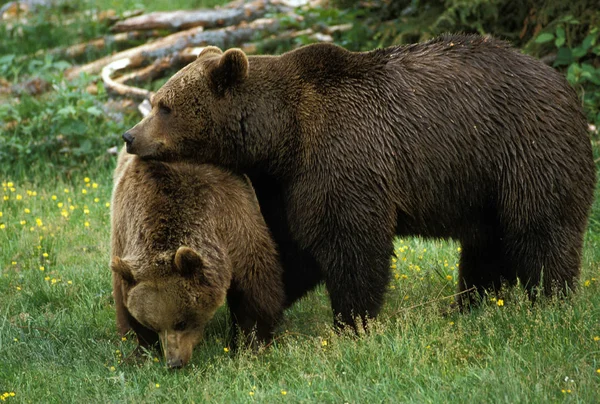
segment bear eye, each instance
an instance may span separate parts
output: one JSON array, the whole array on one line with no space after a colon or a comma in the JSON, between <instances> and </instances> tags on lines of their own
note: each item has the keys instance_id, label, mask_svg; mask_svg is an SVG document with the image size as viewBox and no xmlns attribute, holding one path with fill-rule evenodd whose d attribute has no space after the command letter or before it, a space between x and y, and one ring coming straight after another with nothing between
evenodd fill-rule
<instances>
[{"instance_id":1,"label":"bear eye","mask_svg":"<svg viewBox=\"0 0 600 404\"><path fill-rule=\"evenodd\" d=\"M187 326L187 322L185 321L181 321L176 324L175 323L174 330L177 331L181 331L185 330Z\"/></svg>"},{"instance_id":2,"label":"bear eye","mask_svg":"<svg viewBox=\"0 0 600 404\"><path fill-rule=\"evenodd\" d=\"M167 106L163 103L162 102L158 105L160 113L167 115L171 113L172 112L171 108Z\"/></svg>"}]
</instances>

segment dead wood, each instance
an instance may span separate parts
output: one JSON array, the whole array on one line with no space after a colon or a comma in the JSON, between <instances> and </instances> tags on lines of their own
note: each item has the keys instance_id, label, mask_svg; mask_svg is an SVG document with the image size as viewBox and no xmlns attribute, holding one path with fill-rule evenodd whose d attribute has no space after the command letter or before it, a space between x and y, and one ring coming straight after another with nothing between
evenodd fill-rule
<instances>
[{"instance_id":1,"label":"dead wood","mask_svg":"<svg viewBox=\"0 0 600 404\"><path fill-rule=\"evenodd\" d=\"M269 4L269 0L257 0L250 3L243 4L235 8L223 8L191 10L182 10L162 12L154 12L117 22L110 30L118 32L137 30L160 29L166 29L175 31L185 29L201 26L207 29L212 28L236 25L244 21L252 21L265 15Z\"/></svg>"},{"instance_id":2,"label":"dead wood","mask_svg":"<svg viewBox=\"0 0 600 404\"><path fill-rule=\"evenodd\" d=\"M140 88L128 86L117 82L112 78L113 74L118 71L129 67L136 62L129 58L127 58L114 61L105 66L102 70L101 77L105 87L109 92L130 98L139 99L146 99L151 97L152 92L148 90Z\"/></svg>"},{"instance_id":3,"label":"dead wood","mask_svg":"<svg viewBox=\"0 0 600 404\"><path fill-rule=\"evenodd\" d=\"M96 51L105 49L113 44L118 44L133 41L137 41L154 37L159 36L158 31L133 31L131 32L120 33L99 38L83 43L77 44L67 47L54 48L48 51L40 51L35 54L50 54L54 56L76 58L90 51Z\"/></svg>"},{"instance_id":4,"label":"dead wood","mask_svg":"<svg viewBox=\"0 0 600 404\"><path fill-rule=\"evenodd\" d=\"M118 83L125 84L131 82L136 82L138 83L151 81L161 77L170 69L178 69L188 64L197 58L198 54L202 51L203 47L196 47L194 48L187 48L171 57L166 57L155 60L153 63L141 69L123 75L114 79Z\"/></svg>"},{"instance_id":5,"label":"dead wood","mask_svg":"<svg viewBox=\"0 0 600 404\"><path fill-rule=\"evenodd\" d=\"M226 48L238 45L250 40L257 33L271 34L277 31L279 25L276 19L259 19L249 23L242 23L236 26L204 31L202 26L170 35L153 42L110 55L85 65L66 70L66 77L71 79L82 73L97 74L106 66L119 59L129 59L141 63L170 55L182 50L187 47L194 47L210 45Z\"/></svg>"}]
</instances>

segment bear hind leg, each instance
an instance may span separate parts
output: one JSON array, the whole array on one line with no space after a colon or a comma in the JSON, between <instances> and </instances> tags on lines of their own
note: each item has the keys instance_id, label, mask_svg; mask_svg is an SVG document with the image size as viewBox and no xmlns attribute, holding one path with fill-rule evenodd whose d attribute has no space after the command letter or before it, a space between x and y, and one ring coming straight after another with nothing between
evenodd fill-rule
<instances>
[{"instance_id":1,"label":"bear hind leg","mask_svg":"<svg viewBox=\"0 0 600 404\"><path fill-rule=\"evenodd\" d=\"M583 235L579 232L563 227L559 231L549 232L532 232L512 239L509 245L508 252L509 259L517 274L532 300L536 298L538 290L545 296L564 295L573 289L580 272L581 257L583 242Z\"/></svg>"}]
</instances>

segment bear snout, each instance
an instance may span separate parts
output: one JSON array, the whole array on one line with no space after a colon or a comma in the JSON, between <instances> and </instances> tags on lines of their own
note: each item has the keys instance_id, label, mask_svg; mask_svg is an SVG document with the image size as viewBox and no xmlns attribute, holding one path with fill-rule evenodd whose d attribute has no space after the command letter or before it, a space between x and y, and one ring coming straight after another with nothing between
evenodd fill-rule
<instances>
[{"instance_id":1,"label":"bear snout","mask_svg":"<svg viewBox=\"0 0 600 404\"><path fill-rule=\"evenodd\" d=\"M183 367L183 361L181 358L177 357L172 357L167 359L167 366L171 369L178 369Z\"/></svg>"},{"instance_id":2,"label":"bear snout","mask_svg":"<svg viewBox=\"0 0 600 404\"><path fill-rule=\"evenodd\" d=\"M135 138L130 132L125 132L122 136L122 137L126 144L128 154L129 153L133 153L129 150L131 150L133 142L134 142Z\"/></svg>"}]
</instances>

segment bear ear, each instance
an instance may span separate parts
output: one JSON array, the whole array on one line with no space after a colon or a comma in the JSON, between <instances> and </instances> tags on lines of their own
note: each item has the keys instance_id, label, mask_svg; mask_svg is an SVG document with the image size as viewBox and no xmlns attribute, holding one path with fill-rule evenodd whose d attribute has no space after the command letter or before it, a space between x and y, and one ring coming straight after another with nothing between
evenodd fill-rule
<instances>
[{"instance_id":1,"label":"bear ear","mask_svg":"<svg viewBox=\"0 0 600 404\"><path fill-rule=\"evenodd\" d=\"M133 274L133 270L132 266L128 261L117 256L114 256L111 261L111 267L112 271L116 273L122 277L122 279L131 284L135 283L135 278Z\"/></svg>"},{"instance_id":2,"label":"bear ear","mask_svg":"<svg viewBox=\"0 0 600 404\"><path fill-rule=\"evenodd\" d=\"M222 55L223 51L219 48L215 46L207 46L202 49L198 55L197 58L198 59L202 58L210 54L218 55Z\"/></svg>"},{"instance_id":3,"label":"bear ear","mask_svg":"<svg viewBox=\"0 0 600 404\"><path fill-rule=\"evenodd\" d=\"M182 246L177 251L175 255L174 262L175 266L182 276L186 277L190 277L201 274L201 269L205 266L201 257L197 252L192 249L188 247Z\"/></svg>"},{"instance_id":4,"label":"bear ear","mask_svg":"<svg viewBox=\"0 0 600 404\"><path fill-rule=\"evenodd\" d=\"M226 90L244 81L248 75L249 63L246 55L241 49L229 49L209 68L207 70L210 79L213 85L214 90L220 95Z\"/></svg>"}]
</instances>

